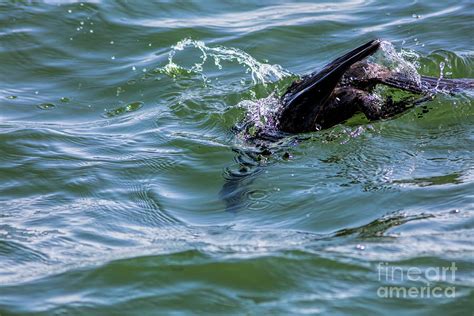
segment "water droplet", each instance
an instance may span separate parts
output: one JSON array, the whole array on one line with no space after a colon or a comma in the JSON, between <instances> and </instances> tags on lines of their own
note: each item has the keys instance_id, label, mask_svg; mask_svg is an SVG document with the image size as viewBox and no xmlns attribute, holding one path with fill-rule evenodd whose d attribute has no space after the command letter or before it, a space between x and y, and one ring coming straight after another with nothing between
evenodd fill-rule
<instances>
[{"instance_id":1,"label":"water droplet","mask_svg":"<svg viewBox=\"0 0 474 316\"><path fill-rule=\"evenodd\" d=\"M50 110L55 108L56 107L55 104L51 103L41 103L43 104L39 104L37 107L43 110Z\"/></svg>"},{"instance_id":2,"label":"water droplet","mask_svg":"<svg viewBox=\"0 0 474 316\"><path fill-rule=\"evenodd\" d=\"M69 8L68 13L72 13L72 10L70 9Z\"/></svg>"},{"instance_id":3,"label":"water droplet","mask_svg":"<svg viewBox=\"0 0 474 316\"><path fill-rule=\"evenodd\" d=\"M39 91L35 91L35 95L38 95L39 93Z\"/></svg>"},{"instance_id":4,"label":"water droplet","mask_svg":"<svg viewBox=\"0 0 474 316\"><path fill-rule=\"evenodd\" d=\"M148 70L145 68L144 67L142 71L145 72Z\"/></svg>"},{"instance_id":5,"label":"water droplet","mask_svg":"<svg viewBox=\"0 0 474 316\"><path fill-rule=\"evenodd\" d=\"M139 101L135 101L137 102L133 102L126 105L126 108L127 112L135 111L142 107L144 103Z\"/></svg>"},{"instance_id":6,"label":"water droplet","mask_svg":"<svg viewBox=\"0 0 474 316\"><path fill-rule=\"evenodd\" d=\"M61 102L66 103L70 101L70 99L66 97L62 97L60 100Z\"/></svg>"},{"instance_id":7,"label":"water droplet","mask_svg":"<svg viewBox=\"0 0 474 316\"><path fill-rule=\"evenodd\" d=\"M112 56L111 59L114 60L115 60L115 56Z\"/></svg>"},{"instance_id":8,"label":"water droplet","mask_svg":"<svg viewBox=\"0 0 474 316\"><path fill-rule=\"evenodd\" d=\"M153 45L150 43L147 45L150 47Z\"/></svg>"},{"instance_id":9,"label":"water droplet","mask_svg":"<svg viewBox=\"0 0 474 316\"><path fill-rule=\"evenodd\" d=\"M356 247L356 249L360 250L364 250L365 248L365 246L360 244L357 244Z\"/></svg>"},{"instance_id":10,"label":"water droplet","mask_svg":"<svg viewBox=\"0 0 474 316\"><path fill-rule=\"evenodd\" d=\"M116 95L117 97L123 92L125 91L120 87L118 87L116 91Z\"/></svg>"},{"instance_id":11,"label":"water droplet","mask_svg":"<svg viewBox=\"0 0 474 316\"><path fill-rule=\"evenodd\" d=\"M132 70L135 71L136 71L136 67L134 66L132 66Z\"/></svg>"},{"instance_id":12,"label":"water droplet","mask_svg":"<svg viewBox=\"0 0 474 316\"><path fill-rule=\"evenodd\" d=\"M72 39L74 38L70 37L70 41L74 40Z\"/></svg>"},{"instance_id":13,"label":"water droplet","mask_svg":"<svg viewBox=\"0 0 474 316\"><path fill-rule=\"evenodd\" d=\"M14 95L10 95L10 96L5 97L8 99L15 99L18 97Z\"/></svg>"},{"instance_id":14,"label":"water droplet","mask_svg":"<svg viewBox=\"0 0 474 316\"><path fill-rule=\"evenodd\" d=\"M113 45L114 43L113 39L111 42L110 40L110 44Z\"/></svg>"},{"instance_id":15,"label":"water droplet","mask_svg":"<svg viewBox=\"0 0 474 316\"><path fill-rule=\"evenodd\" d=\"M94 30L92 29L88 32L93 33L94 33Z\"/></svg>"},{"instance_id":16,"label":"water droplet","mask_svg":"<svg viewBox=\"0 0 474 316\"><path fill-rule=\"evenodd\" d=\"M80 25L84 25L84 21L80 21Z\"/></svg>"}]
</instances>

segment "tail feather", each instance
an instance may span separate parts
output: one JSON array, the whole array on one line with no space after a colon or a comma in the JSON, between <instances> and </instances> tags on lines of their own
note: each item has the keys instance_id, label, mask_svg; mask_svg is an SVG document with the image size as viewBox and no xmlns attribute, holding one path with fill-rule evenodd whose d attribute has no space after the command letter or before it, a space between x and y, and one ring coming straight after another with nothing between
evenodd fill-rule
<instances>
[{"instance_id":1,"label":"tail feather","mask_svg":"<svg viewBox=\"0 0 474 316\"><path fill-rule=\"evenodd\" d=\"M470 90L474 89L474 79L453 79L437 78L425 76L421 76L419 82L416 81L402 74L394 73L385 78L380 78L379 82L388 86L418 94L431 94L439 92L443 92L454 93L465 90Z\"/></svg>"},{"instance_id":2,"label":"tail feather","mask_svg":"<svg viewBox=\"0 0 474 316\"><path fill-rule=\"evenodd\" d=\"M398 74L395 74L391 76L386 78L381 79L380 82L388 86L403 90L417 94L421 94L425 93L425 90L423 90L419 83L402 75Z\"/></svg>"},{"instance_id":3,"label":"tail feather","mask_svg":"<svg viewBox=\"0 0 474 316\"><path fill-rule=\"evenodd\" d=\"M435 91L433 92L440 91L445 91L451 93L458 92L464 90L474 90L474 79L453 79L437 78L425 76L421 76L421 86L426 90Z\"/></svg>"}]
</instances>

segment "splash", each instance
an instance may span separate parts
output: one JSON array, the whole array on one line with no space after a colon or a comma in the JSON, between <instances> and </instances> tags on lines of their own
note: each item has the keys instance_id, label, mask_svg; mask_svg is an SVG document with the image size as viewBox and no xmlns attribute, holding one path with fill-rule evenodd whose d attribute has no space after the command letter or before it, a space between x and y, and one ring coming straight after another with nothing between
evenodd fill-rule
<instances>
[{"instance_id":1,"label":"splash","mask_svg":"<svg viewBox=\"0 0 474 316\"><path fill-rule=\"evenodd\" d=\"M434 90L437 91L439 87L439 85L444 76L444 69L446 64L444 63L446 62L440 62L439 66L440 70L440 75L438 79L435 87Z\"/></svg>"},{"instance_id":2,"label":"splash","mask_svg":"<svg viewBox=\"0 0 474 316\"><path fill-rule=\"evenodd\" d=\"M241 101L238 105L238 107L245 109L247 114L244 122L245 122L243 130L245 138L258 136L257 135L262 132L269 133L278 133L278 116L283 106L282 102L273 93L267 97L256 100L247 100Z\"/></svg>"},{"instance_id":3,"label":"splash","mask_svg":"<svg viewBox=\"0 0 474 316\"><path fill-rule=\"evenodd\" d=\"M171 76L175 77L184 71L190 73L202 73L204 68L205 64L211 61L219 70L223 69L221 61L227 61L233 63L237 63L245 67L245 72L251 74L253 84L264 84L271 82L277 81L291 74L279 65L273 65L265 63L261 63L247 53L236 48L222 46L210 47L206 45L203 41L198 41L187 38L180 41L171 47L173 49L169 52L168 59L168 64L162 68L163 72ZM202 53L200 57L201 61L188 68L183 67L174 62L174 56L179 52L189 48L198 49Z\"/></svg>"},{"instance_id":4,"label":"splash","mask_svg":"<svg viewBox=\"0 0 474 316\"><path fill-rule=\"evenodd\" d=\"M398 53L393 45L393 44L387 41L382 41L380 46L381 48L380 53L378 53L373 57L375 62L388 68L393 71L404 75L408 78L421 85L421 78L417 70L420 67L418 62L419 56L413 51L402 50Z\"/></svg>"},{"instance_id":5,"label":"splash","mask_svg":"<svg viewBox=\"0 0 474 316\"><path fill-rule=\"evenodd\" d=\"M397 73L401 75L418 86L421 86L421 77L417 70L419 67L419 56L415 51L401 49L398 53L393 45L393 44L387 41L381 41L380 50L370 57L369 56L369 61L383 66L387 68L393 73ZM378 107L382 107L386 102L388 98L392 99L394 101L399 101L410 97L410 93L384 85L377 85L371 95L376 103Z\"/></svg>"}]
</instances>

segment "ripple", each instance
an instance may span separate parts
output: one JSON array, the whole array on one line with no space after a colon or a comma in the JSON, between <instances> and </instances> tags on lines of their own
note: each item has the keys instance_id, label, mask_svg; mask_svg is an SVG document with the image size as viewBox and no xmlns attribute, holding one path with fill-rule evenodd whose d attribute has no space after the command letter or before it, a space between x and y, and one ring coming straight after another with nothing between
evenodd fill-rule
<instances>
[{"instance_id":1,"label":"ripple","mask_svg":"<svg viewBox=\"0 0 474 316\"><path fill-rule=\"evenodd\" d=\"M338 12L342 9L347 11L361 6L365 1L353 0L336 4L328 3L317 4L315 3L307 3L303 6L298 4L280 4L271 6L267 6L257 10L227 13L222 13L205 16L193 16L186 19L165 18L152 20L142 19L139 22L131 20L126 22L129 23L145 25L149 27L158 27L164 25L171 25L175 28L191 28L195 27L230 28L238 32L252 32L261 31L270 27L286 25L298 25L314 23L324 20L329 19L341 21L346 20L352 20L350 15ZM319 15L311 14L307 13L316 11ZM265 23L257 22L259 21L265 21Z\"/></svg>"},{"instance_id":2,"label":"ripple","mask_svg":"<svg viewBox=\"0 0 474 316\"><path fill-rule=\"evenodd\" d=\"M458 184L462 183L462 176L458 172L453 174L446 175L420 178L401 180L396 180L393 182L403 185L413 185L421 187L450 184Z\"/></svg>"},{"instance_id":3,"label":"ripple","mask_svg":"<svg viewBox=\"0 0 474 316\"><path fill-rule=\"evenodd\" d=\"M37 106L39 109L46 110L51 110L57 107L56 106L56 105L52 103L42 103Z\"/></svg>"},{"instance_id":4,"label":"ripple","mask_svg":"<svg viewBox=\"0 0 474 316\"><path fill-rule=\"evenodd\" d=\"M239 133L248 125L269 130L275 127L274 115L279 109L276 101L297 74L315 71L339 53L378 35L394 44L394 60L385 60L395 68L405 59L421 74L447 78L473 77L472 12L470 1L421 1L383 2L365 1L276 3L215 1L143 3L104 1L70 2L52 0L40 2L0 2L0 64L2 68L0 100L0 305L1 314L153 314L158 309L165 314L193 313L204 314L384 314L392 303L377 298L377 268L380 262L409 267L442 267L454 261L460 266L455 279L440 285L457 287L457 298L436 300L397 299L397 309L410 314L415 303L419 310L465 314L472 300L473 211L472 94L443 95L395 119L371 123L359 116L329 130L279 140L271 133L259 142Z\"/></svg>"},{"instance_id":5,"label":"ripple","mask_svg":"<svg viewBox=\"0 0 474 316\"><path fill-rule=\"evenodd\" d=\"M107 111L104 115L105 117L110 118L123 115L124 114L137 111L138 110L144 105L144 102L138 101L136 102L129 103L127 104Z\"/></svg>"}]
</instances>

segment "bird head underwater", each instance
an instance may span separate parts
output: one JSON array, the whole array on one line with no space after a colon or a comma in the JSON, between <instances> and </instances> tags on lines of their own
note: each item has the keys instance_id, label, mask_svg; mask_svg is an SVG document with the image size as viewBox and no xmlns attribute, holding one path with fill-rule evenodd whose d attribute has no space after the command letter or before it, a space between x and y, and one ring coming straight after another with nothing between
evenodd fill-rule
<instances>
[{"instance_id":1,"label":"bird head underwater","mask_svg":"<svg viewBox=\"0 0 474 316\"><path fill-rule=\"evenodd\" d=\"M370 57L380 50L385 53L383 45L387 43L376 38L360 46L333 60L321 69L294 81L280 97L271 96L265 100L271 106L269 124L260 124L260 117L245 121L236 129L252 147L244 149L235 148L237 168L227 168L224 173L225 182L220 193L229 211L236 211L241 207L245 189L245 184L249 184L262 169L269 156L284 149L281 140L302 133L314 132L341 124L361 111L371 121L392 118L423 102L433 99L436 94L441 93L453 94L461 91L474 89L474 79L449 79L420 76L414 68L407 72L397 68L393 69L380 63L371 61ZM374 91L380 86L388 88L389 94L382 96ZM286 150L282 158L287 159L291 156ZM403 92L403 97L395 97L396 92Z\"/></svg>"}]
</instances>

